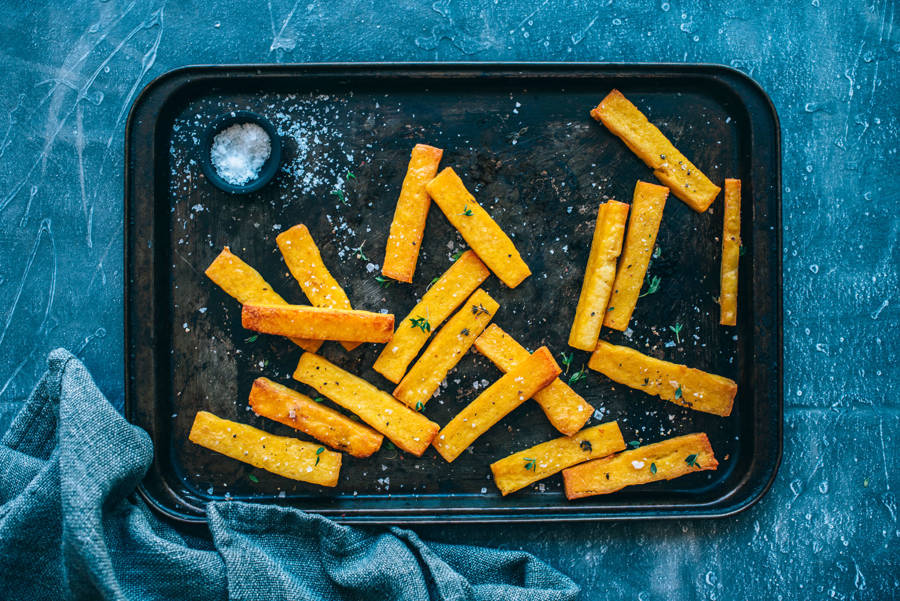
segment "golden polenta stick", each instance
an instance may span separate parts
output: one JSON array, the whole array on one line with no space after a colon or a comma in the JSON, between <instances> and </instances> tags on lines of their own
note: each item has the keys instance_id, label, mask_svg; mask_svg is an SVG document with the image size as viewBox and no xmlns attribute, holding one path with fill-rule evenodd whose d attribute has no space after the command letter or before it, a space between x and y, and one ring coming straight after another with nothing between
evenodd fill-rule
<instances>
[{"instance_id":1,"label":"golden polenta stick","mask_svg":"<svg viewBox=\"0 0 900 601\"><path fill-rule=\"evenodd\" d=\"M293 378L313 388L340 406L357 415L367 424L384 435L401 449L420 457L428 447L439 429L439 425L429 420L421 414L405 406L386 393L378 389L366 381L336 366L320 356L305 352L300 359Z\"/></svg>"},{"instance_id":2,"label":"golden polenta stick","mask_svg":"<svg viewBox=\"0 0 900 601\"><path fill-rule=\"evenodd\" d=\"M447 424L434 439L432 444L441 456L450 463L454 460L479 437L504 417L555 379L561 371L547 347L541 347L486 389Z\"/></svg>"},{"instance_id":3,"label":"golden polenta stick","mask_svg":"<svg viewBox=\"0 0 900 601\"><path fill-rule=\"evenodd\" d=\"M571 467L563 470L563 475L566 495L569 500L588 496L611 493L628 486L676 478L695 471L716 470L718 463L705 433L696 433L677 437Z\"/></svg>"},{"instance_id":4,"label":"golden polenta stick","mask_svg":"<svg viewBox=\"0 0 900 601\"><path fill-rule=\"evenodd\" d=\"M569 337L568 345L581 350L592 351L596 346L603 323L615 276L617 260L621 251L629 205L612 200L600 205L590 252L586 268L581 291Z\"/></svg>"},{"instance_id":5,"label":"golden polenta stick","mask_svg":"<svg viewBox=\"0 0 900 601\"><path fill-rule=\"evenodd\" d=\"M302 223L283 232L276 237L276 241L289 270L300 286L312 306L319 307L351 310L352 306L345 292L325 266L320 253L307 227ZM354 350L360 343L340 342L346 350Z\"/></svg>"},{"instance_id":6,"label":"golden polenta stick","mask_svg":"<svg viewBox=\"0 0 900 601\"><path fill-rule=\"evenodd\" d=\"M617 423L613 421L583 430L570 437L560 437L508 456L491 464L494 482L500 490L503 496L521 489L528 485L557 473L565 468L588 460L600 458L626 449L626 445Z\"/></svg>"},{"instance_id":7,"label":"golden polenta stick","mask_svg":"<svg viewBox=\"0 0 900 601\"><path fill-rule=\"evenodd\" d=\"M730 416L738 385L730 379L696 369L650 357L628 347L613 345L601 339L588 363L588 367L605 375L614 381L683 406L704 412L722 416Z\"/></svg>"},{"instance_id":8,"label":"golden polenta stick","mask_svg":"<svg viewBox=\"0 0 900 601\"><path fill-rule=\"evenodd\" d=\"M383 343L389 340L393 332L394 315L363 311L322 308L303 305L284 305L244 304L242 310L242 324L244 328L264 333L328 340Z\"/></svg>"},{"instance_id":9,"label":"golden polenta stick","mask_svg":"<svg viewBox=\"0 0 900 601\"><path fill-rule=\"evenodd\" d=\"M410 407L420 410L428 401L439 387L441 382L466 353L497 311L500 305L482 289L477 289L452 318L439 331L418 360L400 382L393 392L393 396Z\"/></svg>"},{"instance_id":10,"label":"golden polenta stick","mask_svg":"<svg viewBox=\"0 0 900 601\"><path fill-rule=\"evenodd\" d=\"M546 387L536 393L534 399L538 403L553 426L563 434L571 435L580 430L593 414L594 408L558 377ZM495 324L491 324L475 341L475 348L490 360L504 373L510 371L517 364L528 358L529 352L508 334Z\"/></svg>"},{"instance_id":11,"label":"golden polenta stick","mask_svg":"<svg viewBox=\"0 0 900 601\"><path fill-rule=\"evenodd\" d=\"M658 128L649 122L643 113L614 88L590 114L594 119L602 122L611 132L617 136L649 167L654 170L654 175L680 199L697 212L704 212L718 195L720 188L716 186L679 151L671 143Z\"/></svg>"},{"instance_id":12,"label":"golden polenta stick","mask_svg":"<svg viewBox=\"0 0 900 601\"><path fill-rule=\"evenodd\" d=\"M319 485L333 487L337 485L341 464L341 454L324 448L321 444L307 442L288 437L276 436L248 425L220 418L206 411L198 411L188 438L196 444L239 461L284 477Z\"/></svg>"},{"instance_id":13,"label":"golden polenta stick","mask_svg":"<svg viewBox=\"0 0 900 601\"><path fill-rule=\"evenodd\" d=\"M283 298L272 290L271 286L266 282L258 272L230 251L227 245L206 270L205 274L224 291L243 305L247 303L288 304ZM323 341L315 340L306 340L299 338L290 338L293 342L305 350L315 352L321 345Z\"/></svg>"},{"instance_id":14,"label":"golden polenta stick","mask_svg":"<svg viewBox=\"0 0 900 601\"><path fill-rule=\"evenodd\" d=\"M453 169L447 167L426 185L426 190L448 219L479 257L498 277L506 285L513 289L532 273L509 237L471 195Z\"/></svg>"},{"instance_id":15,"label":"golden polenta stick","mask_svg":"<svg viewBox=\"0 0 900 601\"><path fill-rule=\"evenodd\" d=\"M741 243L740 230L741 185L741 179L725 179L724 206L724 221L722 243L722 253L720 277L720 325L736 325L738 277L738 269Z\"/></svg>"},{"instance_id":16,"label":"golden polenta stick","mask_svg":"<svg viewBox=\"0 0 900 601\"><path fill-rule=\"evenodd\" d=\"M392 382L398 383L406 372L408 366L431 335L456 308L487 278L490 273L474 252L470 250L463 253L459 258L426 292L421 300L397 326L392 338L385 346L372 368Z\"/></svg>"},{"instance_id":17,"label":"golden polenta stick","mask_svg":"<svg viewBox=\"0 0 900 601\"><path fill-rule=\"evenodd\" d=\"M387 243L382 274L399 281L410 283L416 267L431 200L424 187L436 174L443 153L442 149L423 144L416 144L413 149L396 207Z\"/></svg>"},{"instance_id":18,"label":"golden polenta stick","mask_svg":"<svg viewBox=\"0 0 900 601\"><path fill-rule=\"evenodd\" d=\"M249 397L250 406L256 414L280 422L305 433L335 449L346 452L357 457L368 457L379 449L383 440L383 436L370 428L348 418L340 413L313 400L305 395L265 378L257 378L253 383Z\"/></svg>"},{"instance_id":19,"label":"golden polenta stick","mask_svg":"<svg viewBox=\"0 0 900 601\"><path fill-rule=\"evenodd\" d=\"M627 328L641 290L655 243L669 189L665 187L638 181L635 188L631 211L631 216L611 295L605 315L603 325L623 332Z\"/></svg>"}]
</instances>

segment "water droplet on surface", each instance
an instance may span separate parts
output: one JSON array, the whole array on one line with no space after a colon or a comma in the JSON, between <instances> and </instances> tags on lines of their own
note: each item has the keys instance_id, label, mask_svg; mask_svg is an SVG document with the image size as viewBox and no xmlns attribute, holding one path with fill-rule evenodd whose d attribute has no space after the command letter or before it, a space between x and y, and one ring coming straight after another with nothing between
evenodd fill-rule
<instances>
[{"instance_id":1,"label":"water droplet on surface","mask_svg":"<svg viewBox=\"0 0 900 601\"><path fill-rule=\"evenodd\" d=\"M829 485L827 480L824 480L819 484L818 489L821 494L827 494L829 489Z\"/></svg>"},{"instance_id":2,"label":"water droplet on surface","mask_svg":"<svg viewBox=\"0 0 900 601\"><path fill-rule=\"evenodd\" d=\"M809 102L804 105L804 111L810 113L816 112L824 109L823 104L816 102Z\"/></svg>"},{"instance_id":3,"label":"water droplet on surface","mask_svg":"<svg viewBox=\"0 0 900 601\"><path fill-rule=\"evenodd\" d=\"M809 266L810 271L815 274L817 274L819 271L819 267L817 264L813 264Z\"/></svg>"},{"instance_id":4,"label":"water droplet on surface","mask_svg":"<svg viewBox=\"0 0 900 601\"><path fill-rule=\"evenodd\" d=\"M670 4L667 2L663 2L660 7L663 12L668 12L670 9Z\"/></svg>"},{"instance_id":5,"label":"water droplet on surface","mask_svg":"<svg viewBox=\"0 0 900 601\"><path fill-rule=\"evenodd\" d=\"M792 492L797 497L802 491L802 481L799 479L793 479L789 485Z\"/></svg>"},{"instance_id":6,"label":"water droplet on surface","mask_svg":"<svg viewBox=\"0 0 900 601\"><path fill-rule=\"evenodd\" d=\"M811 164L807 164L809 165L806 165L806 170L808 173L812 173L813 171L813 167Z\"/></svg>"}]
</instances>

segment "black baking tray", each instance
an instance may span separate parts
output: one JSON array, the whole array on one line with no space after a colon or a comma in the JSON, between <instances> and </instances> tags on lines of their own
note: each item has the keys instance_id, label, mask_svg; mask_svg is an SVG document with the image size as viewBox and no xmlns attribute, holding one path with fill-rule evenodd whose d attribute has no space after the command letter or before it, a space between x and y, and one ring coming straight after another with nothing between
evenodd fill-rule
<instances>
[{"instance_id":1,"label":"black baking tray","mask_svg":"<svg viewBox=\"0 0 900 601\"><path fill-rule=\"evenodd\" d=\"M758 85L739 71L716 65L622 64L481 64L338 64L186 67L163 75L147 86L134 103L126 128L125 211L125 268L126 415L153 438L155 458L139 490L149 504L173 519L200 523L207 502L229 498L293 506L346 522L397 523L576 520L725 516L749 507L769 489L780 462L782 434L781 186L780 131L774 106ZM290 302L306 302L276 251L274 236L299 222L307 223L335 277L344 285L355 307L390 311L402 318L464 243L433 205L414 284L382 287L375 280L410 149L418 141L445 148L442 166L451 166L512 238L535 274L513 291L492 276L484 286L502 305L494 321L532 350L545 343L557 354L571 351L566 345L599 203L609 198L630 202L636 180L655 181L649 169L588 113L614 87L624 92L714 182L737 176L743 181L742 236L746 252L740 263L738 327L719 327L717 299L722 222L721 199L700 215L670 195L648 277L661 276L659 292L640 299L629 332L603 331L606 340L736 379L740 387L732 416L724 418L692 411L627 388L591 372L573 387L599 409L590 423L618 419L625 438L649 442L692 431L707 432L720 463L718 470L572 502L565 500L559 475L503 499L492 483L488 463L556 435L535 403L525 403L449 465L431 449L418 459L386 445L370 459L345 458L339 485L332 490L290 481L212 453L186 441L193 417L201 408L282 435L303 435L254 415L246 405L252 379L263 375L304 391L290 376L301 351L283 338L251 335L241 328L239 305L206 279L202 272L225 244L252 265ZM273 182L257 193L238 197L221 192L205 180L197 160L203 127L221 114L243 108L272 118L284 136L284 166ZM462 360L424 413L442 425L500 373L473 350ZM364 345L349 354L335 343L324 344L323 355L390 392L393 386L370 368L381 346ZM588 354L575 351L569 377L587 361ZM683 324L679 344L669 326Z\"/></svg>"}]
</instances>

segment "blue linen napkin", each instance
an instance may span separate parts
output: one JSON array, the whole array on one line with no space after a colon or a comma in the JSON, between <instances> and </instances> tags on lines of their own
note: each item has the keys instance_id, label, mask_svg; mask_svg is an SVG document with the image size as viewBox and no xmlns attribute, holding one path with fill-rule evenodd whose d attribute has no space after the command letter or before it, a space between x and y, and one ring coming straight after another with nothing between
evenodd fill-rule
<instances>
[{"instance_id":1,"label":"blue linen napkin","mask_svg":"<svg viewBox=\"0 0 900 601\"><path fill-rule=\"evenodd\" d=\"M49 355L48 370L0 442L0 588L4 599L94 599L381 600L567 600L576 598L579 588L567 577L527 553L448 544L424 543L411 531L393 527L376 534L342 526L320 516L285 508L232 501L208 505L210 540L181 533L159 518L133 493L152 460L152 446L147 433L127 422L105 399L80 361L60 348Z\"/></svg>"}]
</instances>

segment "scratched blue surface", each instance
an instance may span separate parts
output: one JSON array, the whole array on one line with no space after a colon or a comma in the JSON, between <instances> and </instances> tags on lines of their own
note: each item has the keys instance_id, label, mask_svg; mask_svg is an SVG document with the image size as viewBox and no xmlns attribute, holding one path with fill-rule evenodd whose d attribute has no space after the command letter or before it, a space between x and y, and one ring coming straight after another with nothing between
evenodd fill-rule
<instances>
[{"instance_id":1,"label":"scratched blue surface","mask_svg":"<svg viewBox=\"0 0 900 601\"><path fill-rule=\"evenodd\" d=\"M770 93L780 114L784 139L785 453L772 493L746 513L723 520L496 527L422 527L424 537L530 550L582 583L585 599L894 599L900 586L897 518L900 318L898 188L890 179L897 162L900 43L895 1L712 2L708 0L629 2L496 1L477 3L393 1L387 10L372 2L317 3L282 0L263 2L5 2L0 35L0 243L0 431L6 425L43 370L47 351L61 345L81 356L105 392L116 404L122 402L122 154L124 121L135 94L154 77L177 66L194 63L422 60L628 61L714 62L731 65L751 75Z\"/></svg>"}]
</instances>

